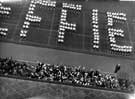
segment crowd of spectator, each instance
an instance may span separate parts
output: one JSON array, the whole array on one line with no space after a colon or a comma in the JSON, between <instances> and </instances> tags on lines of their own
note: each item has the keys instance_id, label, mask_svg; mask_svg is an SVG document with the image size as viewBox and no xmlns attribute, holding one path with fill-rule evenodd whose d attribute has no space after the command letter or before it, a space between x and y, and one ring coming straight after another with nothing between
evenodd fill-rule
<instances>
[{"instance_id":1,"label":"crowd of spectator","mask_svg":"<svg viewBox=\"0 0 135 99\"><path fill-rule=\"evenodd\" d=\"M116 75L110 73L106 73L99 71L101 70L96 70L90 69L92 70L85 70L87 69L80 67L82 66L77 66L59 65L54 65L42 63L40 62L35 65L29 64L25 62L21 62L16 60L14 60L11 58L0 58L0 74L3 75L12 75L18 77L25 77L29 79L34 79L39 80L56 82L63 83L67 83L75 85L88 86L99 88L113 89L120 90L128 90L129 86L129 81L127 80L122 79L118 79Z\"/></svg>"}]
</instances>

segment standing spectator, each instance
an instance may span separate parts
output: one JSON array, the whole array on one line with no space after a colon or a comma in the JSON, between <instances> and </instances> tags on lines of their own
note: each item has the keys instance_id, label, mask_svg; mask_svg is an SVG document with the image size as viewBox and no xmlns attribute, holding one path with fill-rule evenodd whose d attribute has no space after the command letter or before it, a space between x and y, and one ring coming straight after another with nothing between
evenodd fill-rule
<instances>
[{"instance_id":1,"label":"standing spectator","mask_svg":"<svg viewBox=\"0 0 135 99\"><path fill-rule=\"evenodd\" d=\"M120 69L120 64L117 64L115 68L114 74L115 73L117 73Z\"/></svg>"}]
</instances>

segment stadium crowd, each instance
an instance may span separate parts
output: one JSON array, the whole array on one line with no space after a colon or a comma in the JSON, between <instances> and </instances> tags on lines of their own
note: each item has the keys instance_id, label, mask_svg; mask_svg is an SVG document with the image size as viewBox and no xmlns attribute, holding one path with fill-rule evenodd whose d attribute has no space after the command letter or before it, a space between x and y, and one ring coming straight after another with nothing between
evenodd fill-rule
<instances>
[{"instance_id":1,"label":"stadium crowd","mask_svg":"<svg viewBox=\"0 0 135 99\"><path fill-rule=\"evenodd\" d=\"M16 60L14 60L11 58L0 58L0 74L3 75L12 75L17 77L21 77L31 79L39 80L56 82L63 83L67 83L75 85L88 86L99 88L113 89L120 90L129 90L129 88L130 84L128 80L120 79L118 79L116 75L109 73L104 73L99 70L95 70L91 69L92 70L85 70L87 69L80 67L82 66L76 66L58 65L53 65L49 64L41 63L40 62L35 65L29 64L25 62L21 62Z\"/></svg>"}]
</instances>

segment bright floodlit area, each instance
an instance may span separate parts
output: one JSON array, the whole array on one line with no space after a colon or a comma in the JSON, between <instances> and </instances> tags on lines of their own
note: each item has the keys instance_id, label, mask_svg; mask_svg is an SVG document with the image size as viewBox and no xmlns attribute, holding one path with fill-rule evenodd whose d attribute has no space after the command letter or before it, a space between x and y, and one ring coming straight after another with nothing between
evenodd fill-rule
<instances>
[{"instance_id":1,"label":"bright floodlit area","mask_svg":"<svg viewBox=\"0 0 135 99\"><path fill-rule=\"evenodd\" d=\"M128 99L135 99L135 91L134 93L129 95Z\"/></svg>"},{"instance_id":2,"label":"bright floodlit area","mask_svg":"<svg viewBox=\"0 0 135 99\"><path fill-rule=\"evenodd\" d=\"M122 1L135 1L135 0L119 0Z\"/></svg>"}]
</instances>

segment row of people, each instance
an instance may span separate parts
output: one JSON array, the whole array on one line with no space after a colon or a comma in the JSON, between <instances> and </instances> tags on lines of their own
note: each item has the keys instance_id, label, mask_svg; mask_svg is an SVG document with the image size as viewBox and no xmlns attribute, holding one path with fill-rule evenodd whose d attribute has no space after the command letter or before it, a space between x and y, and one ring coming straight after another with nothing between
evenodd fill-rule
<instances>
[{"instance_id":1,"label":"row of people","mask_svg":"<svg viewBox=\"0 0 135 99\"><path fill-rule=\"evenodd\" d=\"M99 70L95 70L91 69L92 70L87 70L84 68L83 68L80 66L77 67L75 66L59 65L54 65L42 63L38 63L34 65L23 62L21 62L14 60L11 58L0 58L0 74L5 75L12 75L16 76L25 77L31 79L41 80L64 83L69 83L75 85L89 86L96 87L113 89L122 90L129 90L129 84L128 80L118 79L117 79L116 75L109 73L104 73Z\"/></svg>"}]
</instances>

